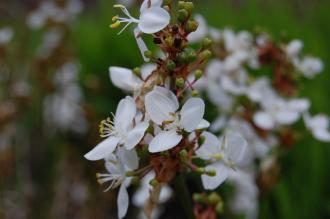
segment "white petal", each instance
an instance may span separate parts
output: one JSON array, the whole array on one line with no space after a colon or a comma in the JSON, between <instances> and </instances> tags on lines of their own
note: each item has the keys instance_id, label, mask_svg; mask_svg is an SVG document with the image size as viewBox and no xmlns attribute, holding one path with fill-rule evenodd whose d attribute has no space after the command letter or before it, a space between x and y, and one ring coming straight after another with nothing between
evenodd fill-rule
<instances>
[{"instance_id":1,"label":"white petal","mask_svg":"<svg viewBox=\"0 0 330 219\"><path fill-rule=\"evenodd\" d=\"M205 105L204 101L200 98L190 98L183 106L180 112L181 118L180 117L180 122L183 128L188 132L190 132L197 128L197 127L202 120L204 115Z\"/></svg>"},{"instance_id":2,"label":"white petal","mask_svg":"<svg viewBox=\"0 0 330 219\"><path fill-rule=\"evenodd\" d=\"M229 159L235 163L239 162L241 161L247 147L247 143L245 139L239 134L234 132L227 132L225 136L225 154Z\"/></svg>"},{"instance_id":3,"label":"white petal","mask_svg":"<svg viewBox=\"0 0 330 219\"><path fill-rule=\"evenodd\" d=\"M149 152L154 153L165 151L170 149L176 146L181 141L182 137L181 135L177 134L176 130L173 129L169 131L163 131L156 135L149 145Z\"/></svg>"},{"instance_id":4,"label":"white petal","mask_svg":"<svg viewBox=\"0 0 330 219\"><path fill-rule=\"evenodd\" d=\"M123 90L128 91L132 91L137 87L142 84L142 81L136 76L133 73L130 69L119 67L110 67L109 70L110 77L113 84L117 87Z\"/></svg>"},{"instance_id":5,"label":"white petal","mask_svg":"<svg viewBox=\"0 0 330 219\"><path fill-rule=\"evenodd\" d=\"M150 3L150 7L161 7L163 2L163 0L150 0L151 4ZM147 9L149 8L148 2L150 1L148 0L144 0L140 8L140 13L142 13Z\"/></svg>"},{"instance_id":6,"label":"white petal","mask_svg":"<svg viewBox=\"0 0 330 219\"><path fill-rule=\"evenodd\" d=\"M128 132L127 137L125 140L125 141L124 145L126 149L130 150L136 146L142 139L149 125L149 123L147 122L141 122L143 123L139 123L138 125Z\"/></svg>"},{"instance_id":7,"label":"white petal","mask_svg":"<svg viewBox=\"0 0 330 219\"><path fill-rule=\"evenodd\" d=\"M141 30L138 27L134 29L134 35L138 46L142 56L145 62L149 62L150 60L150 59L146 57L144 53L148 50L148 49L145 43L140 35Z\"/></svg>"},{"instance_id":8,"label":"white petal","mask_svg":"<svg viewBox=\"0 0 330 219\"><path fill-rule=\"evenodd\" d=\"M124 132L128 131L128 130L132 123L134 116L135 118L136 112L136 106L135 102L133 98L129 96L127 96L127 97L121 100L118 105L116 112L115 119L114 124L115 122L115 128L120 130L120 131Z\"/></svg>"},{"instance_id":9,"label":"white petal","mask_svg":"<svg viewBox=\"0 0 330 219\"><path fill-rule=\"evenodd\" d=\"M119 158L121 162L127 166L130 170L134 170L138 168L139 163L139 159L137 153L134 149L130 150L128 150L122 147L121 147L119 148L118 149L118 153L117 153Z\"/></svg>"},{"instance_id":10,"label":"white petal","mask_svg":"<svg viewBox=\"0 0 330 219\"><path fill-rule=\"evenodd\" d=\"M144 80L148 78L148 76L158 67L154 64L145 64L141 66L141 75Z\"/></svg>"},{"instance_id":11,"label":"white petal","mask_svg":"<svg viewBox=\"0 0 330 219\"><path fill-rule=\"evenodd\" d=\"M322 129L318 129L314 131L313 130L313 134L316 139L320 141L326 142L330 142L330 132L328 130Z\"/></svg>"},{"instance_id":12,"label":"white petal","mask_svg":"<svg viewBox=\"0 0 330 219\"><path fill-rule=\"evenodd\" d=\"M294 99L290 101L289 101L288 105L289 103L289 108L295 111L297 111L301 113L304 112L310 108L310 104L311 105L309 100L308 99L304 99L302 98L300 99Z\"/></svg>"},{"instance_id":13,"label":"white petal","mask_svg":"<svg viewBox=\"0 0 330 219\"><path fill-rule=\"evenodd\" d=\"M204 174L201 176L203 185L205 189L209 190L213 190L217 188L220 184L224 182L228 176L228 168L222 164L218 162L207 166L204 168L207 170L214 170L216 171L216 175L214 176L209 176Z\"/></svg>"},{"instance_id":14,"label":"white petal","mask_svg":"<svg viewBox=\"0 0 330 219\"><path fill-rule=\"evenodd\" d=\"M84 156L86 159L91 160L99 160L105 158L111 154L115 149L120 139L115 137L109 137L100 143Z\"/></svg>"},{"instance_id":15,"label":"white petal","mask_svg":"<svg viewBox=\"0 0 330 219\"><path fill-rule=\"evenodd\" d=\"M279 110L275 115L276 120L279 124L286 125L292 124L298 120L300 115L298 112L289 110Z\"/></svg>"},{"instance_id":16,"label":"white petal","mask_svg":"<svg viewBox=\"0 0 330 219\"><path fill-rule=\"evenodd\" d=\"M205 129L209 127L210 125L210 124L207 120L203 119L202 120L199 124L196 129Z\"/></svg>"},{"instance_id":17,"label":"white petal","mask_svg":"<svg viewBox=\"0 0 330 219\"><path fill-rule=\"evenodd\" d=\"M271 129L275 127L275 123L273 117L269 114L265 112L260 111L256 113L255 113L253 117L253 120L255 124L259 127L267 130Z\"/></svg>"},{"instance_id":18,"label":"white petal","mask_svg":"<svg viewBox=\"0 0 330 219\"><path fill-rule=\"evenodd\" d=\"M168 25L170 20L170 16L168 12L164 9L158 7L155 7L144 10L140 17L140 20L138 26L141 31L148 34L152 34L157 32L163 29Z\"/></svg>"},{"instance_id":19,"label":"white petal","mask_svg":"<svg viewBox=\"0 0 330 219\"><path fill-rule=\"evenodd\" d=\"M201 146L196 152L197 155L203 159L207 160L212 158L213 155L221 152L220 148L221 144L220 141L216 136L209 132L205 131L202 135L205 139L204 143Z\"/></svg>"},{"instance_id":20,"label":"white petal","mask_svg":"<svg viewBox=\"0 0 330 219\"><path fill-rule=\"evenodd\" d=\"M118 218L122 218L126 215L129 203L129 199L127 190L124 184L123 183L120 187L117 200L118 214Z\"/></svg>"},{"instance_id":21,"label":"white petal","mask_svg":"<svg viewBox=\"0 0 330 219\"><path fill-rule=\"evenodd\" d=\"M155 122L156 124L161 125L163 121L165 121L171 119L170 113L175 113L178 108L178 101L173 93L167 89L159 87L148 93L145 97L145 105L147 114L150 116L151 120Z\"/></svg>"}]
</instances>

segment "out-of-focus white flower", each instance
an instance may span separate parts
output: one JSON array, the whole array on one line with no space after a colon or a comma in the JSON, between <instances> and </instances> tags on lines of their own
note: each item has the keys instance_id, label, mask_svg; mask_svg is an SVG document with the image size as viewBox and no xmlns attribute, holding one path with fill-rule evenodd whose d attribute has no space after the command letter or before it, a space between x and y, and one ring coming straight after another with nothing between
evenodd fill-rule
<instances>
[{"instance_id":1,"label":"out-of-focus white flower","mask_svg":"<svg viewBox=\"0 0 330 219\"><path fill-rule=\"evenodd\" d=\"M103 174L97 174L99 184L102 184L107 182L111 182L107 189L104 191L108 191L110 189L120 187L117 199L118 213L118 218L122 218L126 215L129 204L129 199L127 189L131 182L131 177L127 177L127 172L132 171L138 168L138 157L134 149L129 151L124 148L121 148L116 155L112 154L108 155L105 159L105 166L108 172L109 173Z\"/></svg>"},{"instance_id":2,"label":"out-of-focus white flower","mask_svg":"<svg viewBox=\"0 0 330 219\"><path fill-rule=\"evenodd\" d=\"M295 39L296 40L292 40L285 48L286 53L288 57L292 60L297 59L302 49L304 44L303 43L301 40Z\"/></svg>"},{"instance_id":3,"label":"out-of-focus white flower","mask_svg":"<svg viewBox=\"0 0 330 219\"><path fill-rule=\"evenodd\" d=\"M311 117L308 113L304 114L304 121L307 128L311 131L315 138L321 141L328 142L330 142L330 130L329 132L330 125L330 121L328 116L320 114L313 117Z\"/></svg>"},{"instance_id":4,"label":"out-of-focus white flower","mask_svg":"<svg viewBox=\"0 0 330 219\"><path fill-rule=\"evenodd\" d=\"M8 27L4 27L0 29L0 45L4 45L9 43L11 40L13 36L13 32L12 28Z\"/></svg>"},{"instance_id":5,"label":"out-of-focus white flower","mask_svg":"<svg viewBox=\"0 0 330 219\"><path fill-rule=\"evenodd\" d=\"M107 138L100 143L93 149L85 155L85 158L89 160L97 160L102 159L108 156L116 149L117 145L122 145L128 150L132 149L140 142L143 137L145 132L148 127L149 123L145 121L146 122L137 122L135 126L133 126L133 121L136 115L137 111L135 102L132 97L127 96L127 97L120 101L117 108L116 113L112 121L108 120L102 122L101 133L102 131L102 136Z\"/></svg>"},{"instance_id":6,"label":"out-of-focus white flower","mask_svg":"<svg viewBox=\"0 0 330 219\"><path fill-rule=\"evenodd\" d=\"M323 64L323 63L320 59L312 57L304 57L299 63L298 61L297 67L302 73L305 77L309 78L313 78L316 75L322 72L324 67Z\"/></svg>"},{"instance_id":7,"label":"out-of-focus white flower","mask_svg":"<svg viewBox=\"0 0 330 219\"><path fill-rule=\"evenodd\" d=\"M199 127L200 123L205 124L203 120L205 105L203 100L199 98L189 98L178 113L179 104L176 96L169 90L165 88L161 87L155 87L153 91L149 92L145 97L145 105L147 114L148 114L153 122L160 126L163 126L163 130L154 137L149 146L149 152L154 153L164 151L170 149L174 147L181 141L182 137L182 131L191 132L196 129L203 128L207 127Z\"/></svg>"},{"instance_id":8,"label":"out-of-focus white flower","mask_svg":"<svg viewBox=\"0 0 330 219\"><path fill-rule=\"evenodd\" d=\"M288 125L292 124L298 120L303 112L305 112L310 107L310 103L308 99L294 99L287 101L278 97L276 98L270 98L262 102L263 110L258 111L253 115L253 120L257 126L266 130L274 129L277 125Z\"/></svg>"},{"instance_id":9,"label":"out-of-focus white flower","mask_svg":"<svg viewBox=\"0 0 330 219\"><path fill-rule=\"evenodd\" d=\"M237 171L231 171L228 178L228 182L234 187L234 194L232 199L230 200L229 205L232 211L236 214L244 214L246 219L256 219L258 216L259 206L258 195L259 193L258 188L255 182L255 178L253 174L239 170Z\"/></svg>"},{"instance_id":10,"label":"out-of-focus white flower","mask_svg":"<svg viewBox=\"0 0 330 219\"><path fill-rule=\"evenodd\" d=\"M126 68L118 67L114 67L114 66L109 68L109 72L112 83L119 88L125 91L140 93L139 92L140 89L143 84L143 80L144 80L149 76L156 67L155 65L151 64L146 64L141 67L141 74L142 80L134 74L132 70Z\"/></svg>"},{"instance_id":11,"label":"out-of-focus white flower","mask_svg":"<svg viewBox=\"0 0 330 219\"><path fill-rule=\"evenodd\" d=\"M41 44L38 48L37 51L38 56L42 58L46 58L50 56L53 51L60 43L63 38L64 34L62 30L58 28L52 28L44 34L43 39Z\"/></svg>"},{"instance_id":12,"label":"out-of-focus white flower","mask_svg":"<svg viewBox=\"0 0 330 219\"><path fill-rule=\"evenodd\" d=\"M205 141L201 147L196 151L197 156L212 163L207 165L205 168L206 171L213 171L217 172L215 176L209 176L205 174L202 175L202 182L205 189L213 190L218 187L221 183L225 181L228 176L230 171L234 169L237 162L241 160L247 147L247 143L243 137L237 133L231 132L226 133L223 137L221 141L214 135L209 132L204 132L203 135L205 137Z\"/></svg>"},{"instance_id":13,"label":"out-of-focus white flower","mask_svg":"<svg viewBox=\"0 0 330 219\"><path fill-rule=\"evenodd\" d=\"M188 37L188 41L191 43L195 43L200 41L207 36L208 32L208 26L206 22L206 21L202 15L198 14L197 13L194 17L195 21L199 22L198 23L198 27L196 31L189 34Z\"/></svg>"}]
</instances>

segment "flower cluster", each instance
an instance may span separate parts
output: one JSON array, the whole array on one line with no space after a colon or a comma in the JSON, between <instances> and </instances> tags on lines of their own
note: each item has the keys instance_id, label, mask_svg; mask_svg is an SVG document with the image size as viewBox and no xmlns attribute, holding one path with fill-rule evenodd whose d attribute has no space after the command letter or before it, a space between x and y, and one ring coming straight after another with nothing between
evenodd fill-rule
<instances>
[{"instance_id":1,"label":"flower cluster","mask_svg":"<svg viewBox=\"0 0 330 219\"><path fill-rule=\"evenodd\" d=\"M108 182L108 189L119 187L118 202L118 217L122 218L126 215L129 203L127 187L142 180L142 186L138 193L143 197L145 215L150 219L158 203L162 202L162 191L183 173L195 172L201 175L201 182L205 190L215 190L226 180L235 187L236 193L230 204L235 213L243 213L249 218L255 218L258 214L258 187L265 187L272 182L264 182L264 173L278 173L276 167L277 153L279 146L291 147L297 140L293 126L302 119L315 138L322 141L330 141L329 122L328 117L321 115L313 117L309 115L310 101L306 98L299 96L299 81L312 78L323 70L323 64L319 59L301 54L302 42L297 39L289 43L275 42L264 32L252 33L245 31L235 32L230 29L220 30L210 27L201 15L193 15L194 3L187 1L180 1L174 6L171 1L151 0L144 0L140 8L140 13L135 19L124 5L118 4L113 6L121 10L126 17L114 16L110 28L116 28L125 23L119 34L133 24L133 33L145 62L142 66L132 69L115 66L109 67L109 74L113 84L129 94L119 102L115 114L100 123L100 136L106 138L84 156L89 160L104 160L108 173L97 174L98 181L102 184ZM197 218L216 218L223 210L223 200L217 193L202 192L194 195L195 206L194 213ZM220 114L211 124L205 118L205 99L210 100ZM159 49L155 52L149 51L143 37L151 37ZM147 177L151 186L148 194L141 195L141 191L146 192L145 182Z\"/></svg>"}]
</instances>

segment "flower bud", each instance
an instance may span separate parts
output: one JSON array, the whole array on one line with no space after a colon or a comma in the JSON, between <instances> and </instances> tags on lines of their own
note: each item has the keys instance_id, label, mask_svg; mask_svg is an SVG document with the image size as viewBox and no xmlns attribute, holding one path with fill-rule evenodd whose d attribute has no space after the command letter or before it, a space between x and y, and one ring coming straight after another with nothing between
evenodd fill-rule
<instances>
[{"instance_id":1,"label":"flower bud","mask_svg":"<svg viewBox=\"0 0 330 219\"><path fill-rule=\"evenodd\" d=\"M183 149L185 150L180 151L180 153L179 153L181 161L185 162L186 160L187 162L188 154L187 150Z\"/></svg>"},{"instance_id":2,"label":"flower bud","mask_svg":"<svg viewBox=\"0 0 330 219\"><path fill-rule=\"evenodd\" d=\"M193 97L199 97L199 93L198 90L194 89L191 94Z\"/></svg>"},{"instance_id":3,"label":"flower bud","mask_svg":"<svg viewBox=\"0 0 330 219\"><path fill-rule=\"evenodd\" d=\"M191 20L189 20L186 25L185 29L188 33L195 32L197 29L199 25L197 21Z\"/></svg>"},{"instance_id":4,"label":"flower bud","mask_svg":"<svg viewBox=\"0 0 330 219\"><path fill-rule=\"evenodd\" d=\"M154 187L158 185L159 183L155 178L149 181L149 183L150 185Z\"/></svg>"},{"instance_id":5,"label":"flower bud","mask_svg":"<svg viewBox=\"0 0 330 219\"><path fill-rule=\"evenodd\" d=\"M203 75L203 71L199 69L197 70L196 70L194 74L195 78L195 80L196 80L200 79Z\"/></svg>"},{"instance_id":6,"label":"flower bud","mask_svg":"<svg viewBox=\"0 0 330 219\"><path fill-rule=\"evenodd\" d=\"M205 49L209 48L211 46L212 42L212 40L211 39L206 37L206 38L203 39L202 44L202 48Z\"/></svg>"},{"instance_id":7,"label":"flower bud","mask_svg":"<svg viewBox=\"0 0 330 219\"><path fill-rule=\"evenodd\" d=\"M209 50L204 50L204 51L200 53L200 58L204 60L209 59L212 55L211 51Z\"/></svg>"},{"instance_id":8,"label":"flower bud","mask_svg":"<svg viewBox=\"0 0 330 219\"><path fill-rule=\"evenodd\" d=\"M187 10L183 9L180 9L178 12L177 18L179 22L183 22L187 19L189 15Z\"/></svg>"},{"instance_id":9,"label":"flower bud","mask_svg":"<svg viewBox=\"0 0 330 219\"><path fill-rule=\"evenodd\" d=\"M185 84L185 80L182 78L177 78L176 81L176 86L179 88L183 88Z\"/></svg>"},{"instance_id":10,"label":"flower bud","mask_svg":"<svg viewBox=\"0 0 330 219\"><path fill-rule=\"evenodd\" d=\"M137 77L141 77L141 69L138 67L137 67L133 69L133 72Z\"/></svg>"},{"instance_id":11,"label":"flower bud","mask_svg":"<svg viewBox=\"0 0 330 219\"><path fill-rule=\"evenodd\" d=\"M193 2L184 2L184 9L188 11L190 15L191 13L192 15L193 9L194 11L194 6Z\"/></svg>"},{"instance_id":12,"label":"flower bud","mask_svg":"<svg viewBox=\"0 0 330 219\"><path fill-rule=\"evenodd\" d=\"M184 9L185 7L185 1L179 1L178 4L178 8L180 9Z\"/></svg>"},{"instance_id":13,"label":"flower bud","mask_svg":"<svg viewBox=\"0 0 330 219\"><path fill-rule=\"evenodd\" d=\"M216 210L217 214L219 214L223 213L223 202L222 201L220 202L216 205Z\"/></svg>"},{"instance_id":14,"label":"flower bud","mask_svg":"<svg viewBox=\"0 0 330 219\"><path fill-rule=\"evenodd\" d=\"M208 197L208 200L211 205L214 205L220 202L221 202L221 198L216 192L212 192Z\"/></svg>"},{"instance_id":15,"label":"flower bud","mask_svg":"<svg viewBox=\"0 0 330 219\"><path fill-rule=\"evenodd\" d=\"M145 57L150 58L154 57L153 56L152 52L150 50L146 50L144 53Z\"/></svg>"},{"instance_id":16,"label":"flower bud","mask_svg":"<svg viewBox=\"0 0 330 219\"><path fill-rule=\"evenodd\" d=\"M203 194L194 193L193 196L193 200L198 203L205 203L206 202L205 197Z\"/></svg>"},{"instance_id":17,"label":"flower bud","mask_svg":"<svg viewBox=\"0 0 330 219\"><path fill-rule=\"evenodd\" d=\"M167 70L171 72L172 71L176 68L176 65L174 61L170 60L169 60L166 65Z\"/></svg>"},{"instance_id":18,"label":"flower bud","mask_svg":"<svg viewBox=\"0 0 330 219\"><path fill-rule=\"evenodd\" d=\"M172 47L174 43L174 38L171 36L169 36L165 38L165 42L167 46Z\"/></svg>"}]
</instances>

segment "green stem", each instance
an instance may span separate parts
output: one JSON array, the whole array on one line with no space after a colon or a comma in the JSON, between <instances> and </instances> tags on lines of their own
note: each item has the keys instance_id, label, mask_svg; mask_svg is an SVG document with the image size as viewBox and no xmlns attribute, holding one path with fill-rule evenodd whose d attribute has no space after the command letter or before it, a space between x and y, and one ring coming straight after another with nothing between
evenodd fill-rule
<instances>
[{"instance_id":1,"label":"green stem","mask_svg":"<svg viewBox=\"0 0 330 219\"><path fill-rule=\"evenodd\" d=\"M178 197L184 209L186 216L187 219L195 219L195 217L193 211L193 206L191 196L186 186L186 184L182 174L178 174L180 175L177 175L174 181L174 185L175 189L178 193L177 197Z\"/></svg>"}]
</instances>

